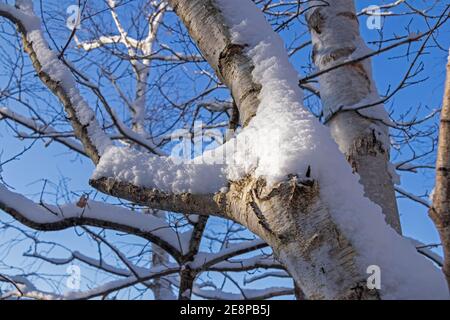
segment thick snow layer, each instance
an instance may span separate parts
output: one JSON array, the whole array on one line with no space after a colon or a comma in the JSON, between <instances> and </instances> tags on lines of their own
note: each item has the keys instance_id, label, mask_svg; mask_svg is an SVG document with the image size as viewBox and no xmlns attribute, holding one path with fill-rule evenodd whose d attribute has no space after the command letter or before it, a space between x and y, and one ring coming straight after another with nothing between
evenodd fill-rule
<instances>
[{"instance_id":1,"label":"thick snow layer","mask_svg":"<svg viewBox=\"0 0 450 320\"><path fill-rule=\"evenodd\" d=\"M302 95L298 87L298 75L290 63L282 40L270 27L259 10L251 1L233 0L216 0L228 24L232 26L234 42L248 45L248 55L252 58L255 68L253 72L254 80L262 85L258 112L245 130L250 140L255 139L254 135L263 136L265 143L262 149L237 150L237 167L229 167L229 176L234 179L242 177L249 165L239 161L240 157L244 160L243 151L253 153L255 175L267 178L272 183L285 178L287 174L297 174L303 176L310 165L312 177L318 181L321 189L321 197L328 207L337 224L359 253L357 261L361 274L365 274L367 266L376 265L381 268L382 275L381 294L384 299L405 298L449 298L448 291L443 274L434 265L419 254L409 240L404 239L386 224L380 207L368 200L364 195L363 188L359 183L359 177L353 173L344 156L339 150L337 144L332 140L329 130L324 126L302 106ZM278 165L273 165L274 158Z\"/></svg>"},{"instance_id":2,"label":"thick snow layer","mask_svg":"<svg viewBox=\"0 0 450 320\"><path fill-rule=\"evenodd\" d=\"M172 193L186 193L184 192L203 194L213 193L227 185L226 176L222 172L222 166L218 165L203 163L180 163L174 159L169 157L164 157L152 156L147 153L124 147L110 147L101 159L93 175L93 179L105 177L113 177L118 180L133 183L134 185L157 189L161 191Z\"/></svg>"}]
</instances>

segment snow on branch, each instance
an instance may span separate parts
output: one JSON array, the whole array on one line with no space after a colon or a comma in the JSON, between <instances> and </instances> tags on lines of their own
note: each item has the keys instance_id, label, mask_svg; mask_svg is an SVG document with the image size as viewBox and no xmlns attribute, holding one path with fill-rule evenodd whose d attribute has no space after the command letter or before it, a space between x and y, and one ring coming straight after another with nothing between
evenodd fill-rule
<instances>
[{"instance_id":1,"label":"snow on branch","mask_svg":"<svg viewBox=\"0 0 450 320\"><path fill-rule=\"evenodd\" d=\"M293 295L295 289L286 287L271 287L263 289L240 289L240 293L235 293L225 292L221 290L213 289L203 289L197 286L193 287L192 293L195 295L205 299L224 300L262 300L269 299L275 297Z\"/></svg>"},{"instance_id":2,"label":"snow on branch","mask_svg":"<svg viewBox=\"0 0 450 320\"><path fill-rule=\"evenodd\" d=\"M151 184L142 188L131 184L129 178L125 181L117 181L114 170L99 172L112 174L110 175L95 176L99 179L91 180L91 185L108 194L127 195L124 199L140 199L136 203L143 203L154 208L178 212L220 212L218 206L210 194L198 196L186 194L190 191L204 193L204 189L194 190L200 179L204 179L207 172L209 178L215 178L221 185L212 183L213 193L218 191L223 186L220 171L216 166L205 166L199 168L171 165L169 158L150 157L148 154L140 153L133 154L134 150L128 148L124 150L113 147L111 139L107 136L98 123L94 112L80 94L70 70L49 47L41 29L40 19L35 15L32 9L33 5L31 1L21 0L16 7L0 3L0 15L17 24L19 30L23 37L26 50L40 79L61 101L72 123L75 135L82 141L86 153L95 163L102 162L100 169L104 168L104 164L126 155L120 162L129 165L126 175L131 177L140 167L133 167L126 158L129 154L133 161L137 159L144 164L146 170L145 179L162 182L163 191L154 189L159 185ZM179 181L185 181L185 185L181 188L163 188L177 184L175 177ZM141 139L128 130L121 130L126 134L142 143ZM124 32L119 24L117 16L112 10L113 16L117 21L119 29ZM132 195L128 192L130 188L139 193ZM110 6L114 8L114 2L110 0ZM182 190L184 194L173 194ZM113 189L120 186L120 190ZM117 165L112 169L118 169ZM204 209L198 211L199 207ZM107 152L108 156L104 157Z\"/></svg>"},{"instance_id":3,"label":"snow on branch","mask_svg":"<svg viewBox=\"0 0 450 320\"><path fill-rule=\"evenodd\" d=\"M29 118L23 116L8 109L9 108L0 107L0 120L5 119L9 119L27 128L32 130L40 136L44 137L48 137L60 143L82 155L86 155L83 146L77 141L73 139L62 136L60 133L51 126L46 124L39 124L36 120ZM20 137L24 137L26 136L20 133Z\"/></svg>"},{"instance_id":4,"label":"snow on branch","mask_svg":"<svg viewBox=\"0 0 450 320\"><path fill-rule=\"evenodd\" d=\"M411 238L406 238L411 241L416 248L418 252L430 259L440 267L442 267L444 262L444 259L438 254L432 251L432 249L441 246L441 244L435 244L427 245L415 239Z\"/></svg>"},{"instance_id":5,"label":"snow on branch","mask_svg":"<svg viewBox=\"0 0 450 320\"><path fill-rule=\"evenodd\" d=\"M6 4L0 4L0 15L10 20L16 24L23 38L25 50L29 55L40 79L60 100L64 106L71 120L76 135L83 143L86 151L95 163L99 160L100 156L113 144L103 131L96 119L95 114L81 95L76 85L76 82L67 66L59 59L56 53L52 51L42 32L40 19L34 14L32 1L27 0L17 1L17 8Z\"/></svg>"},{"instance_id":6,"label":"snow on branch","mask_svg":"<svg viewBox=\"0 0 450 320\"><path fill-rule=\"evenodd\" d=\"M178 272L180 268L168 268L165 266L158 266L148 270L138 278L134 276L112 281L85 291L71 291L64 294L57 294L39 290L28 280L24 277L16 278L12 278L17 284L17 288L0 296L0 300L4 300L13 297L26 298L38 300L81 300L92 299L98 297L104 297L113 292L118 291L149 280L170 275Z\"/></svg>"},{"instance_id":7,"label":"snow on branch","mask_svg":"<svg viewBox=\"0 0 450 320\"><path fill-rule=\"evenodd\" d=\"M124 276L126 277L131 276L131 271L111 265L102 260L95 259L91 257L87 256L82 253L78 251L73 251L68 257L64 258L60 258L48 257L38 253L25 253L24 256L39 259L54 265L66 265L76 260L86 264L87 265L111 274L118 276ZM136 265L135 268L139 268Z\"/></svg>"},{"instance_id":8,"label":"snow on branch","mask_svg":"<svg viewBox=\"0 0 450 320\"><path fill-rule=\"evenodd\" d=\"M251 241L247 241L237 244L228 247L215 254L207 253L200 253L196 255L195 260L191 264L191 268L201 268L205 269L218 263L226 260L230 258L263 248L267 247L267 245L263 240L258 239Z\"/></svg>"},{"instance_id":9,"label":"snow on branch","mask_svg":"<svg viewBox=\"0 0 450 320\"><path fill-rule=\"evenodd\" d=\"M89 41L84 41L82 42L77 39L79 38L75 38L78 47L81 48L86 51L90 51L101 47L105 45L112 44L117 44L121 42L122 41L122 37L118 35L114 36L100 36L97 40Z\"/></svg>"},{"instance_id":10,"label":"snow on branch","mask_svg":"<svg viewBox=\"0 0 450 320\"><path fill-rule=\"evenodd\" d=\"M88 225L121 231L136 235L148 240L156 244L177 258L181 256L183 248L180 248L179 237L171 228L166 221L150 215L132 211L121 207L111 205L106 203L89 200L84 207L81 208L74 204L68 204L60 206L49 205L43 204L39 205L19 194L8 190L6 187L0 184L0 208L22 223L36 230L60 230L82 225Z\"/></svg>"},{"instance_id":11,"label":"snow on branch","mask_svg":"<svg viewBox=\"0 0 450 320\"><path fill-rule=\"evenodd\" d=\"M396 191L403 196L426 207L426 208L430 208L430 204L428 200L425 199L411 193L397 186L395 186L395 191Z\"/></svg>"},{"instance_id":12,"label":"snow on branch","mask_svg":"<svg viewBox=\"0 0 450 320\"><path fill-rule=\"evenodd\" d=\"M241 258L231 259L217 263L208 269L212 271L227 272L231 272L236 271L238 272L251 270L256 269L279 269L284 270L285 268L277 261L273 257L266 255L258 255L248 258Z\"/></svg>"},{"instance_id":13,"label":"snow on branch","mask_svg":"<svg viewBox=\"0 0 450 320\"><path fill-rule=\"evenodd\" d=\"M248 284L271 277L280 278L290 278L289 274L287 272L283 271L269 271L271 272L266 272L258 274L255 275L250 277L246 277L244 280L244 284Z\"/></svg>"},{"instance_id":14,"label":"snow on branch","mask_svg":"<svg viewBox=\"0 0 450 320\"><path fill-rule=\"evenodd\" d=\"M242 51L250 58L254 68L252 72L253 81L260 85L257 113L249 122L240 135L246 132L255 147L255 136L265 136L264 150L238 150L238 158L240 152L253 154L254 158L242 160L242 167L234 166L229 177L231 181L238 181L249 175L263 179L272 186L283 181L290 174L300 178L310 177L317 182L320 194L317 206L324 206L334 224L351 244L350 249L357 253L354 259L355 271L361 275L361 280L367 266L376 264L384 271L384 286L381 292L383 298L423 296L448 297L448 293L442 273L428 261L418 254L413 246L386 224L381 208L366 198L358 176L354 175L347 161L332 138L329 131L302 105L302 94L298 88L298 74L291 64L282 39L271 28L260 11L251 1L225 0L214 0L231 31L234 46L243 46ZM298 243L292 243L292 252L280 254L281 258L286 257L284 263L291 273L299 272L293 277L302 278L301 271L289 265L298 263ZM278 223L280 212L265 210L262 214L264 219L260 224L266 223L267 230L272 219ZM331 260L337 257L318 254L322 263ZM173 0L178 6L175 11L182 14L182 2ZM283 230L284 225L274 223L269 231L273 233L274 227ZM331 236L326 245L333 246L335 238ZM349 284L355 282L354 275L349 277ZM271 242L271 237L267 236L264 240ZM303 226L308 223L301 217ZM399 281L406 284L398 287ZM385 248L389 248L389 254L386 254ZM311 243L316 238L312 234ZM311 284L317 287L317 282ZM342 279L342 273L338 276Z\"/></svg>"}]
</instances>

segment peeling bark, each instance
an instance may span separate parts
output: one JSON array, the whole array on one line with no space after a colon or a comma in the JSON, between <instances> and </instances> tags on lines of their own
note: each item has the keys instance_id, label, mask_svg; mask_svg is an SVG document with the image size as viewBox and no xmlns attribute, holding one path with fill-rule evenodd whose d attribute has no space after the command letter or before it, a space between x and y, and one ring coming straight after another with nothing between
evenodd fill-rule
<instances>
[{"instance_id":1,"label":"peeling bark","mask_svg":"<svg viewBox=\"0 0 450 320\"><path fill-rule=\"evenodd\" d=\"M129 183L119 181L111 178L90 179L90 185L101 192L123 199L155 209L170 211L181 213L190 214L194 213L206 215L215 215L222 216L223 208L223 194L219 193L215 195L211 194L192 194L188 193L178 194L168 194L155 189L151 189L137 186Z\"/></svg>"},{"instance_id":2,"label":"peeling bark","mask_svg":"<svg viewBox=\"0 0 450 320\"><path fill-rule=\"evenodd\" d=\"M302 181L293 175L289 180L269 188L262 179L254 179L250 177L232 185L227 196L227 212L232 219L247 226L251 231L257 234L270 245L279 261L281 261L295 280L298 287L302 289L308 299L375 299L379 298L377 291L368 289L365 285L365 277L359 271L354 259L356 254L355 250L333 221L327 208L320 199L319 186L316 182L309 180Z\"/></svg>"}]
</instances>

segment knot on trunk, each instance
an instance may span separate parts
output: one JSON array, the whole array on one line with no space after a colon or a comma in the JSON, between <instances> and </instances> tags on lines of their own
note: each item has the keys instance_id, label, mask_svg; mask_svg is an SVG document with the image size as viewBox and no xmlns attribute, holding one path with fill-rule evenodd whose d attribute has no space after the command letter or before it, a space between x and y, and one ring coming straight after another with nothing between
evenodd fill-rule
<instances>
[{"instance_id":1,"label":"knot on trunk","mask_svg":"<svg viewBox=\"0 0 450 320\"><path fill-rule=\"evenodd\" d=\"M269 237L277 239L282 243L286 243L295 239L300 219L299 216L303 213L308 212L310 207L317 201L319 194L319 189L318 185L314 180L308 179L301 179L294 175L291 175L284 181L274 185L268 185L265 179L261 177L257 178L249 176L239 181L232 183L228 197L229 201L238 205L241 209L239 215L236 220L241 221L254 221L255 229L256 233L264 233Z\"/></svg>"}]
</instances>

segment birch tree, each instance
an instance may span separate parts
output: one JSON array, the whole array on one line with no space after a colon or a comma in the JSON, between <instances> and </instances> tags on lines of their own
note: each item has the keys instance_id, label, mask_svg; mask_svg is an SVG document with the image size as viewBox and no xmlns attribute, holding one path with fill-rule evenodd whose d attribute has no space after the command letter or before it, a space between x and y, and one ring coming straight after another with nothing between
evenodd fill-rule
<instances>
[{"instance_id":1,"label":"birch tree","mask_svg":"<svg viewBox=\"0 0 450 320\"><path fill-rule=\"evenodd\" d=\"M383 105L376 105L380 100L372 75L370 58L323 74L319 78L321 96L325 121L329 126L335 140L351 165L354 171L358 173L368 198L382 207L388 223L400 233L401 230L393 182L389 169L390 153L389 130L387 124L389 117ZM353 1L337 1L333 6L324 6L320 1L311 3L312 10L308 11L308 23L312 33L313 53L313 59L319 71L324 70L343 61L347 61L367 53L368 49L359 33L359 26Z\"/></svg>"},{"instance_id":2,"label":"birch tree","mask_svg":"<svg viewBox=\"0 0 450 320\"><path fill-rule=\"evenodd\" d=\"M430 210L430 216L436 224L438 230L443 244L445 260L443 270L449 283L450 283L449 271L450 265L449 258L449 251L450 247L449 243L449 224L448 220L450 215L449 206L450 193L449 182L449 171L450 161L449 157L450 153L449 146L449 140L450 132L449 128L450 112L450 57L447 66L447 78L445 84L445 90L441 114L438 151L436 166L436 184L433 196L433 204Z\"/></svg>"},{"instance_id":3,"label":"birch tree","mask_svg":"<svg viewBox=\"0 0 450 320\"><path fill-rule=\"evenodd\" d=\"M227 86L233 100L219 104L219 111L227 110L232 131L230 139L212 150L205 151L194 159L180 162L148 136L144 127L146 91L156 30L166 4L156 8L144 42L134 41L121 26L114 1L108 2L118 34L89 41L73 37L80 48L88 51L112 44L123 43L136 77L135 101L127 101L133 119L130 128L120 120L107 98L73 66L50 48L31 1L20 0L14 5L0 4L0 15L16 24L25 49L41 82L59 99L70 121L76 140L58 136L58 141L90 158L96 167L89 184L98 191L145 208L189 215L214 216L235 222L247 228L262 240L226 249L218 257L213 255L207 259L198 252L203 230L200 222L195 223L188 244L196 243L186 253L173 245L174 234L153 234L155 224L164 224L164 219L122 211L110 216L103 211L68 207L67 212L58 208L35 204L2 186L0 197L0 208L21 222L35 229L56 230L77 225L109 228L139 235L153 242L177 260L172 267L169 260L155 261L153 270L140 270L120 254L118 255L128 270L115 271L129 276L101 291L94 290L73 298L90 298L136 283L160 278L170 283L172 273L179 274L180 298L189 298L193 292L202 297L219 297L194 285L197 273L217 267L230 257L269 246L280 265L293 279L297 288L309 299L355 299L448 298L448 290L441 271L418 252L412 242L402 237L392 179L388 125L392 125L373 81L369 57L359 31L353 2L345 0L328 3L310 1L306 16L312 35L313 59L318 68L320 91L302 78L300 86L321 96L325 126L304 105L297 72L289 61L289 55L280 36L275 32L262 13L274 9L268 3L261 9L250 1L224 0L169 0L168 4L176 14L201 52L201 56L173 54L172 59L196 62L205 59L220 81L216 87ZM117 144L105 125L101 124L91 102L84 98L77 82L91 88L125 143ZM367 286L367 270L374 266L382 271L383 282L381 288ZM59 298L51 294L37 292L24 279L19 279L20 287L14 292L29 292L29 297ZM242 297L267 297L294 292L286 288L276 288L263 292L242 292ZM55 133L52 129L39 127L11 112L3 111L2 115L46 134ZM448 6L440 17L434 29L405 43L431 36L448 18ZM203 103L204 108L217 108L217 103ZM258 259L250 267L262 266L266 263ZM298 9L295 14L286 14L288 20L301 14ZM99 234L92 234L99 241Z\"/></svg>"}]
</instances>

